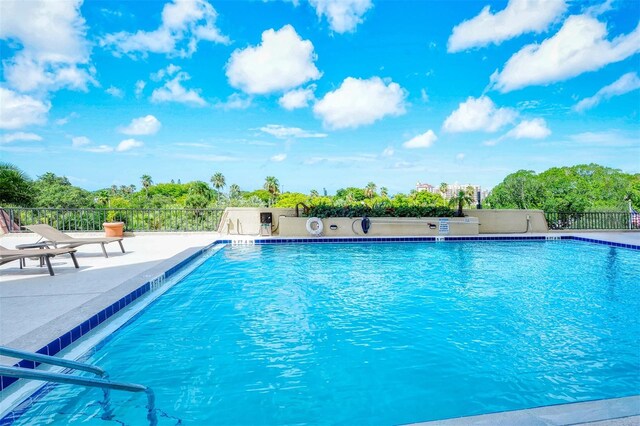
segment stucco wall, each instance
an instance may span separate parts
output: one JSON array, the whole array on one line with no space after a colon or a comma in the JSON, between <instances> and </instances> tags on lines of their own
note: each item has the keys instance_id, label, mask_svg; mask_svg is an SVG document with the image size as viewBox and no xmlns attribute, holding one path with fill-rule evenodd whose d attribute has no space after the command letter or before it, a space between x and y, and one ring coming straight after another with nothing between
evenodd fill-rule
<instances>
[{"instance_id":1,"label":"stucco wall","mask_svg":"<svg viewBox=\"0 0 640 426\"><path fill-rule=\"evenodd\" d=\"M476 218L448 218L449 229L447 233L440 232L439 218L390 218L386 217L378 218L372 217L370 229L366 236L427 236L450 235L478 235L478 222ZM364 236L361 225L361 217L355 218L328 218L322 219L323 229L322 235L329 237L336 236ZM282 217L280 221L279 236L310 236L305 227L308 218ZM337 229L330 229L333 224Z\"/></svg>"},{"instance_id":2,"label":"stucco wall","mask_svg":"<svg viewBox=\"0 0 640 426\"><path fill-rule=\"evenodd\" d=\"M277 233L279 226L280 217L285 216L295 216L295 209L289 208L246 208L234 207L232 208L227 208L220 223L218 231L222 234L231 235L240 235L255 236L260 235L260 213L265 212L271 212L273 215L273 220L272 229Z\"/></svg>"},{"instance_id":3,"label":"stucco wall","mask_svg":"<svg viewBox=\"0 0 640 426\"><path fill-rule=\"evenodd\" d=\"M508 233L543 232L548 232L547 224L543 210L524 210L510 209L506 210L466 209L463 214L470 216L477 217L480 223L479 230L479 234Z\"/></svg>"},{"instance_id":4,"label":"stucco wall","mask_svg":"<svg viewBox=\"0 0 640 426\"><path fill-rule=\"evenodd\" d=\"M524 233L528 227L528 232L548 232L544 213L540 210L484 210L468 209L463 212L468 216L464 218L449 218L450 226L449 235L470 235L496 233ZM260 212L271 212L273 216L273 222L272 231L273 235L288 236L308 236L306 229L306 217L295 217L295 209L289 208L227 208L220 223L219 232L225 235L236 235L259 236L261 231L260 220ZM440 233L438 218L371 218L372 225L368 236L423 235L448 235ZM323 234L327 236L346 236L363 235L359 222L354 225L354 220L359 218L329 218L323 220L324 230ZM337 225L337 230L329 229L332 224ZM437 225L435 229L429 228L429 223Z\"/></svg>"}]
</instances>

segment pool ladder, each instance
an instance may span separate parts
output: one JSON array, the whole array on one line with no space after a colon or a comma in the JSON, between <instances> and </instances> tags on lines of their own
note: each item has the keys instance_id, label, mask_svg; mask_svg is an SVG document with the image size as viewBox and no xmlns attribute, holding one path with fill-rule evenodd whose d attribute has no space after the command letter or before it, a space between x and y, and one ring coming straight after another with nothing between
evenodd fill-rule
<instances>
[{"instance_id":1,"label":"pool ladder","mask_svg":"<svg viewBox=\"0 0 640 426\"><path fill-rule=\"evenodd\" d=\"M107 420L113 418L110 402L110 389L132 392L144 392L147 396L147 418L151 426L157 426L157 417L155 407L155 396L153 390L148 387L139 384L111 381L107 372L101 368L88 364L35 353L18 350L6 347L0 345L0 355L22 359L35 362L63 367L71 369L89 372L99 376L99 378L84 377L61 373L57 373L12 366L0 365L0 376L12 377L47 382L79 385L89 387L97 387L103 389L104 399L103 405L104 409L103 419Z\"/></svg>"}]
</instances>

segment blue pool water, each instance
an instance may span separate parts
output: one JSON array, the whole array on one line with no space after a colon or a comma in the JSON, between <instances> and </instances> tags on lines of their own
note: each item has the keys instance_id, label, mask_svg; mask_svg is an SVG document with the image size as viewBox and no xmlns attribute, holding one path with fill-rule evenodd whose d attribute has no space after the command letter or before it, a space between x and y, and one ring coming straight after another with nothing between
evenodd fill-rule
<instances>
[{"instance_id":1,"label":"blue pool water","mask_svg":"<svg viewBox=\"0 0 640 426\"><path fill-rule=\"evenodd\" d=\"M161 424L210 425L333 424L398 424L580 401L626 396L640 393L640 252L579 242L559 242L279 245L227 247L213 256L114 335L90 357L90 361L110 371L113 379L147 384L156 391ZM101 419L101 391L58 386L43 396L16 424L110 424ZM146 424L145 396L113 392L115 420L132 425Z\"/></svg>"}]
</instances>

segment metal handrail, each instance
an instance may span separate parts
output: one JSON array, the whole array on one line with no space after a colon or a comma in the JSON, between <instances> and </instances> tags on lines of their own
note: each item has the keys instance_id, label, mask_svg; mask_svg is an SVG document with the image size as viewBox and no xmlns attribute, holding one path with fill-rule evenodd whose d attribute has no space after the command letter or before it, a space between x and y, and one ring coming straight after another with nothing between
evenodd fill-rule
<instances>
[{"instance_id":1,"label":"metal handrail","mask_svg":"<svg viewBox=\"0 0 640 426\"><path fill-rule=\"evenodd\" d=\"M0 376L12 377L49 382L81 385L91 387L97 387L103 389L104 399L103 405L104 409L103 419L109 420L114 417L110 405L110 389L132 392L146 392L148 402L147 407L148 411L147 418L151 426L157 425L157 416L155 410L155 395L152 389L142 385L124 382L115 382L108 379L108 373L101 368L88 364L30 352L0 346L0 354L10 357L21 358L26 360L94 373L101 378L90 378L19 367L0 365Z\"/></svg>"},{"instance_id":2,"label":"metal handrail","mask_svg":"<svg viewBox=\"0 0 640 426\"><path fill-rule=\"evenodd\" d=\"M0 355L42 363L64 367L93 373L103 378L108 379L108 373L104 370L98 367L88 364L56 357L35 353L9 348L10 347L0 346Z\"/></svg>"}]
</instances>

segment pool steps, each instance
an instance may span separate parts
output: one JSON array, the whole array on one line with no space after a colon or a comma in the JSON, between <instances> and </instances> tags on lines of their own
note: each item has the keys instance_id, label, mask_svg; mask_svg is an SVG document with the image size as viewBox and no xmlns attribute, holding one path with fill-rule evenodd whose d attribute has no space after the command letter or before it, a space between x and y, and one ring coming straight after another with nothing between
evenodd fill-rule
<instances>
[{"instance_id":1,"label":"pool steps","mask_svg":"<svg viewBox=\"0 0 640 426\"><path fill-rule=\"evenodd\" d=\"M157 426L157 416L155 410L155 395L152 389L146 386L132 383L110 381L107 372L99 367L89 364L36 353L28 352L0 346L0 355L23 359L40 363L62 367L67 369L84 371L96 374L100 378L95 378L75 376L69 374L0 365L0 375L7 377L21 378L51 383L59 383L102 388L104 395L104 400L102 404L104 411L103 420L111 420L113 416L110 404L110 389L131 392L145 392L148 402L147 407L148 411L147 416L150 426Z\"/></svg>"}]
</instances>

